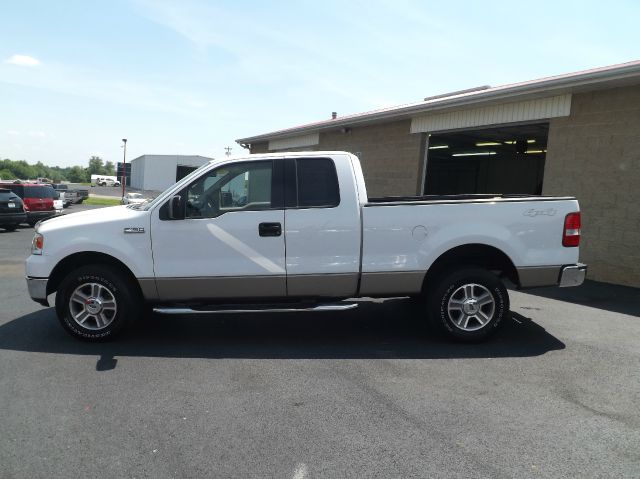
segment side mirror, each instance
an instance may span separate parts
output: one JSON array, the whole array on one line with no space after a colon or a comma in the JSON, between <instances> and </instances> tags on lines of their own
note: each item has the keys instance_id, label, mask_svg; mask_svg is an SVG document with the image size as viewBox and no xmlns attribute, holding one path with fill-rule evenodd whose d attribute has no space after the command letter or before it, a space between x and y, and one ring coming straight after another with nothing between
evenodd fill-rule
<instances>
[{"instance_id":1,"label":"side mirror","mask_svg":"<svg viewBox=\"0 0 640 479\"><path fill-rule=\"evenodd\" d=\"M174 195L170 200L168 204L168 215L171 220L180 220L185 218L185 213L183 208L181 195Z\"/></svg>"}]
</instances>

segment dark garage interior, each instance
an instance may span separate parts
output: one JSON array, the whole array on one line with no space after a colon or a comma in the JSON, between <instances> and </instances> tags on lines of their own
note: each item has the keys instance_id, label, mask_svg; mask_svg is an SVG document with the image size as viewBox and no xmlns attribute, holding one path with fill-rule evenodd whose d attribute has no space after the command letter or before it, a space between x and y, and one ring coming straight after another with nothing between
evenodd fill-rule
<instances>
[{"instance_id":1,"label":"dark garage interior","mask_svg":"<svg viewBox=\"0 0 640 479\"><path fill-rule=\"evenodd\" d=\"M180 180L189 174L197 169L197 167L190 166L178 165L176 171L176 182Z\"/></svg>"},{"instance_id":2,"label":"dark garage interior","mask_svg":"<svg viewBox=\"0 0 640 479\"><path fill-rule=\"evenodd\" d=\"M470 130L439 134L433 134L428 137L426 168L425 194L497 193L502 194L541 194L548 135L548 122L523 125Z\"/></svg>"}]
</instances>

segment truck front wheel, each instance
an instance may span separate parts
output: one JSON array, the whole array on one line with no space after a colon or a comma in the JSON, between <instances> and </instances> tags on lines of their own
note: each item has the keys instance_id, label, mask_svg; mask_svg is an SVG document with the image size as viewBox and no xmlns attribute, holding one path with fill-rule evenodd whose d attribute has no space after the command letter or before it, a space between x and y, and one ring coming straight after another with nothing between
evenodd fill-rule
<instances>
[{"instance_id":1,"label":"truck front wheel","mask_svg":"<svg viewBox=\"0 0 640 479\"><path fill-rule=\"evenodd\" d=\"M462 341L478 341L486 339L498 328L509 311L509 299L507 291L502 281L495 275L489 271L480 268L470 267L445 274L440 279L435 289L429 297L428 305L430 318L436 325L450 337Z\"/></svg>"},{"instance_id":2,"label":"truck front wheel","mask_svg":"<svg viewBox=\"0 0 640 479\"><path fill-rule=\"evenodd\" d=\"M108 340L116 336L129 323L137 316L139 303L135 287L118 269L108 265L96 264L82 267L73 271L66 276L59 286L56 297L56 310L58 318L66 331L78 339L95 342Z\"/></svg>"}]
</instances>

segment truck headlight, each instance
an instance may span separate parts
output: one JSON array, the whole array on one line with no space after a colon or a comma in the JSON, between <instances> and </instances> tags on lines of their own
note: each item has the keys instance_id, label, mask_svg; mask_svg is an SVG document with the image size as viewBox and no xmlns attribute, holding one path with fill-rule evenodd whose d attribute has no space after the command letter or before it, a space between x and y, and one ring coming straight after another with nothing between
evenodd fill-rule
<instances>
[{"instance_id":1,"label":"truck headlight","mask_svg":"<svg viewBox=\"0 0 640 479\"><path fill-rule=\"evenodd\" d=\"M31 253L34 255L42 255L44 244L44 239L43 235L39 233L35 233L34 237L32 241Z\"/></svg>"}]
</instances>

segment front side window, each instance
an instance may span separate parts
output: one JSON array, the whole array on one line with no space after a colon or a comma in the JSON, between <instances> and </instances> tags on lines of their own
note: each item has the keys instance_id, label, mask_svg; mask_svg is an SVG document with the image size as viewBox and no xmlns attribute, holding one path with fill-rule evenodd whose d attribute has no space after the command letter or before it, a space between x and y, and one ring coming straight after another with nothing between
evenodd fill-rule
<instances>
[{"instance_id":1,"label":"front side window","mask_svg":"<svg viewBox=\"0 0 640 479\"><path fill-rule=\"evenodd\" d=\"M260 161L256 162L246 162L222 166L207 173L186 188L186 218L209 218L216 217L226 212L270 209L272 198L272 174L273 166L271 161Z\"/></svg>"}]
</instances>

